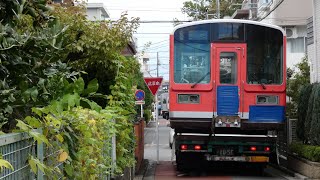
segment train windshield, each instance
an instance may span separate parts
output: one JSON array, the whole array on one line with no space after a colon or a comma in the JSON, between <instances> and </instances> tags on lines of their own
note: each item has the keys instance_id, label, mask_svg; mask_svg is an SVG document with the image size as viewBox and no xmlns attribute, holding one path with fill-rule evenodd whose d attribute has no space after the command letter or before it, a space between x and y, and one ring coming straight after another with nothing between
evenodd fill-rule
<instances>
[{"instance_id":1,"label":"train windshield","mask_svg":"<svg viewBox=\"0 0 320 180\"><path fill-rule=\"evenodd\" d=\"M203 84L208 84L210 81L210 68L211 64L210 59L210 34L209 30L208 25L205 24L197 26L191 26L187 28L181 29L176 33L174 51L175 51L174 58L174 79L175 83L188 83L192 84L196 83Z\"/></svg>"},{"instance_id":2,"label":"train windshield","mask_svg":"<svg viewBox=\"0 0 320 180\"><path fill-rule=\"evenodd\" d=\"M283 36L281 31L274 29L261 26L246 24L247 43L247 84L281 84L283 77L283 50Z\"/></svg>"}]
</instances>

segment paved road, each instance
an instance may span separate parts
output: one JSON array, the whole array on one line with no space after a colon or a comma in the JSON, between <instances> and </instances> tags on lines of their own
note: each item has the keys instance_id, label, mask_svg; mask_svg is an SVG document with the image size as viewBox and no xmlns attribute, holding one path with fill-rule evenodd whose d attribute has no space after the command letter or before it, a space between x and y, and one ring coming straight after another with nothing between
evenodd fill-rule
<instances>
[{"instance_id":1,"label":"paved road","mask_svg":"<svg viewBox=\"0 0 320 180\"><path fill-rule=\"evenodd\" d=\"M186 179L190 180L197 179L204 179L202 180L211 179L234 180L255 179L295 179L275 169L270 167L266 169L263 176L259 176L252 170L241 167L234 169L223 170L226 168L212 169L208 171L198 172L187 172L185 173L177 172L174 165L175 161L168 143L170 127L167 127L167 120L163 119L159 119L159 161L156 165L157 159L157 149L156 126L155 122L149 123L145 129L145 151L144 158L155 163L155 169L153 173L154 175L151 179L160 180ZM145 178L150 180L150 178Z\"/></svg>"}]
</instances>

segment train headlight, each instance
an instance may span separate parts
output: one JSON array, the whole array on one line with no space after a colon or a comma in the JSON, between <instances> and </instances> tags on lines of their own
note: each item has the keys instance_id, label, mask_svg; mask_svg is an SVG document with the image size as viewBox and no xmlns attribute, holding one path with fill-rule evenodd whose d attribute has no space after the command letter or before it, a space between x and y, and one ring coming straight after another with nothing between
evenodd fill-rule
<instances>
[{"instance_id":1,"label":"train headlight","mask_svg":"<svg viewBox=\"0 0 320 180\"><path fill-rule=\"evenodd\" d=\"M256 100L257 104L271 104L275 105L279 104L279 96L267 95L257 95L257 96Z\"/></svg>"},{"instance_id":2,"label":"train headlight","mask_svg":"<svg viewBox=\"0 0 320 180\"><path fill-rule=\"evenodd\" d=\"M187 104L198 104L200 101L200 95L198 94L178 94L178 103Z\"/></svg>"}]
</instances>

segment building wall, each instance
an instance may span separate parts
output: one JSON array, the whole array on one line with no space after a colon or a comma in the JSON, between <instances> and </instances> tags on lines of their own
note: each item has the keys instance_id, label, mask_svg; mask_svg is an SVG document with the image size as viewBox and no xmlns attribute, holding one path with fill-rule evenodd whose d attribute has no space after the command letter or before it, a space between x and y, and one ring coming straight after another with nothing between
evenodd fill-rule
<instances>
[{"instance_id":1,"label":"building wall","mask_svg":"<svg viewBox=\"0 0 320 180\"><path fill-rule=\"evenodd\" d=\"M100 21L98 20L103 20L101 14L102 14L100 9L98 8L91 8L89 9L88 7L87 12L87 19L91 21L96 21L96 20Z\"/></svg>"},{"instance_id":2,"label":"building wall","mask_svg":"<svg viewBox=\"0 0 320 180\"><path fill-rule=\"evenodd\" d=\"M316 78L316 74L315 59L315 44L309 44L307 50L308 48L308 59L310 63L310 81L311 83L315 82Z\"/></svg>"},{"instance_id":3,"label":"building wall","mask_svg":"<svg viewBox=\"0 0 320 180\"><path fill-rule=\"evenodd\" d=\"M273 25L274 24L280 26L302 25L306 25L307 21L308 18L312 16L312 0L273 0L273 2L270 7L270 11L271 10L276 7L279 3L281 3L269 16L265 18L266 20L271 21Z\"/></svg>"},{"instance_id":4,"label":"building wall","mask_svg":"<svg viewBox=\"0 0 320 180\"><path fill-rule=\"evenodd\" d=\"M289 38L288 36L287 40L287 67L294 68L294 65L300 62L307 52L306 44L307 30L307 19L312 16L312 0L274 0L267 8L266 7L264 12L258 12L258 19L263 19L262 22L268 23L272 24L277 25L285 29L293 29L296 35Z\"/></svg>"},{"instance_id":5,"label":"building wall","mask_svg":"<svg viewBox=\"0 0 320 180\"><path fill-rule=\"evenodd\" d=\"M320 69L319 71L320 65L320 28L320 1L318 0L313 0L314 4L314 16L313 14L314 20L313 18L314 24L314 46L315 44L314 51L315 51L314 56L314 65L312 66L316 67L314 69L314 77L313 82L320 82Z\"/></svg>"}]
</instances>

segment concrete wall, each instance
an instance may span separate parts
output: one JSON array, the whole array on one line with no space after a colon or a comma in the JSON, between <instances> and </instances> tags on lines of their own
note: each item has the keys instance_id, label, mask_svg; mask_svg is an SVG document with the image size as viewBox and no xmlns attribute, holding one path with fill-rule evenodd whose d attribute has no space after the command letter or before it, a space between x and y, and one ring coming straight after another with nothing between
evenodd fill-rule
<instances>
[{"instance_id":1,"label":"concrete wall","mask_svg":"<svg viewBox=\"0 0 320 180\"><path fill-rule=\"evenodd\" d=\"M313 0L314 4L314 16L313 14L314 20L313 18L314 26L314 46L315 44L314 51L314 58L315 58L313 62L314 62L314 77L313 82L320 82L320 69L319 71L320 65L320 28L320 1L318 0Z\"/></svg>"},{"instance_id":2,"label":"concrete wall","mask_svg":"<svg viewBox=\"0 0 320 180\"><path fill-rule=\"evenodd\" d=\"M307 48L308 52L307 50L308 55L308 59L310 64L310 82L312 83L316 81L316 69L315 64L316 66L315 61L315 44L311 44L310 46L309 44Z\"/></svg>"},{"instance_id":3,"label":"concrete wall","mask_svg":"<svg viewBox=\"0 0 320 180\"><path fill-rule=\"evenodd\" d=\"M272 20L272 24L273 24L281 26L302 25L306 25L307 23L307 19L312 16L312 0L284 0L266 19ZM270 8L272 10L276 5L282 1L283 0L273 0L273 3Z\"/></svg>"},{"instance_id":4,"label":"concrete wall","mask_svg":"<svg viewBox=\"0 0 320 180\"><path fill-rule=\"evenodd\" d=\"M96 21L96 20L100 21L98 20L103 20L102 16L101 16L102 14L100 9L98 8L91 8L89 9L88 7L87 12L87 19L91 21Z\"/></svg>"}]
</instances>

